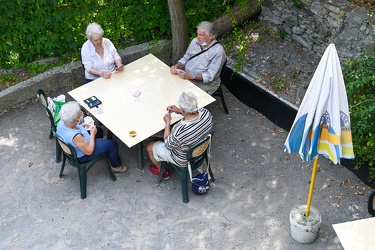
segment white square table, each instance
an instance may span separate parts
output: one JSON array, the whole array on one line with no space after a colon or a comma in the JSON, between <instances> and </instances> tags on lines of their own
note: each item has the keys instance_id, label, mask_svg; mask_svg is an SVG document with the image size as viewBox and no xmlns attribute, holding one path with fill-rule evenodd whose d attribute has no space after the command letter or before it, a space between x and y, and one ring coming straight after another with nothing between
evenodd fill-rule
<instances>
[{"instance_id":1,"label":"white square table","mask_svg":"<svg viewBox=\"0 0 375 250\"><path fill-rule=\"evenodd\" d=\"M371 250L375 249L374 237L375 231L375 217L363 219L347 222L336 224L333 225L335 231L339 238L342 245L345 250Z\"/></svg>"},{"instance_id":2,"label":"white square table","mask_svg":"<svg viewBox=\"0 0 375 250\"><path fill-rule=\"evenodd\" d=\"M67 93L86 109L109 130L130 148L135 145L138 145L138 168L143 169L143 147L142 142L151 136L164 129L165 125L163 117L166 112L166 107L173 104L177 106L177 102L182 92L192 91L197 97L199 107L203 107L215 101L215 99L188 80L181 79L179 76L170 74L170 67L168 66L152 54L149 54L125 66L123 71L113 73L110 79L98 78ZM96 96L103 104L99 106L104 113L98 113L95 107L91 109L84 103L84 100L92 96ZM182 118L182 116L172 113L172 123L176 122ZM137 134L135 137L129 137L129 131L135 130ZM138 98L133 96L135 91L140 91L141 93Z\"/></svg>"}]
</instances>

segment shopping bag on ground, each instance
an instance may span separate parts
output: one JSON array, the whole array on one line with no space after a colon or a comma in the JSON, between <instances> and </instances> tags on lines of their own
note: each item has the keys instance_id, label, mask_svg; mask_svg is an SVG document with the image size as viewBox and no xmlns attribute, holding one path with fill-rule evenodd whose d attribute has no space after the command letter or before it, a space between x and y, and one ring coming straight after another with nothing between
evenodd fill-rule
<instances>
[{"instance_id":1,"label":"shopping bag on ground","mask_svg":"<svg viewBox=\"0 0 375 250\"><path fill-rule=\"evenodd\" d=\"M208 172L206 172L197 175L191 179L192 187L193 192L196 194L202 194L207 193L210 188L210 185Z\"/></svg>"},{"instance_id":2,"label":"shopping bag on ground","mask_svg":"<svg viewBox=\"0 0 375 250\"><path fill-rule=\"evenodd\" d=\"M192 171L190 162L188 162L188 169L191 182L192 186L192 191L196 194L201 195L199 194L204 194L208 192L210 188L210 177L209 172L211 167L210 164L210 160L211 154L210 156L211 142L211 135L210 138L210 142L208 148L208 154L207 171L202 173L197 174L196 176L192 177Z\"/></svg>"}]
</instances>

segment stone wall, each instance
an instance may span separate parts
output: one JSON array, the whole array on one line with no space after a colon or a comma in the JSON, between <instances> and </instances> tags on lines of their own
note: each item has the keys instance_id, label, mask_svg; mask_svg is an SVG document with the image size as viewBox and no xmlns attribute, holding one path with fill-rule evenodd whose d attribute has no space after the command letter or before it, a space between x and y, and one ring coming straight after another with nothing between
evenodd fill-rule
<instances>
[{"instance_id":1,"label":"stone wall","mask_svg":"<svg viewBox=\"0 0 375 250\"><path fill-rule=\"evenodd\" d=\"M265 0L262 9L260 17L266 24L280 34L286 35L295 41L301 44L308 49L320 54L324 52L329 43L334 43L337 49L341 61L354 58L361 54L364 49L371 53L373 52L375 28L375 16L370 14L362 7L357 7L345 0ZM297 7L298 3L301 6Z\"/></svg>"},{"instance_id":2,"label":"stone wall","mask_svg":"<svg viewBox=\"0 0 375 250\"><path fill-rule=\"evenodd\" d=\"M23 102L32 99L36 99L36 91L40 88L48 93L48 91L72 85L78 86L85 83L84 72L81 62L72 62L62 66L56 67L34 77L19 83L0 92L0 114L10 108L14 107ZM125 66L129 63L141 57L151 53L158 57L161 60L169 66L171 58L170 52L171 50L171 41L159 41L158 44L151 45L147 43L142 44L126 48L126 49L118 51Z\"/></svg>"}]
</instances>

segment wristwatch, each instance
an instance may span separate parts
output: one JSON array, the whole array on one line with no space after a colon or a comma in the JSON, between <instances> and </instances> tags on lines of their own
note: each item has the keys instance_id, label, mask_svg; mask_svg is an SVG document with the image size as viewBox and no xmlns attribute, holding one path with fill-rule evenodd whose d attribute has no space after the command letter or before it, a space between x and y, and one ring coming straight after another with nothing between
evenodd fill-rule
<instances>
[{"instance_id":1,"label":"wristwatch","mask_svg":"<svg viewBox=\"0 0 375 250\"><path fill-rule=\"evenodd\" d=\"M196 79L196 75L192 74L192 76L191 80L195 80Z\"/></svg>"}]
</instances>

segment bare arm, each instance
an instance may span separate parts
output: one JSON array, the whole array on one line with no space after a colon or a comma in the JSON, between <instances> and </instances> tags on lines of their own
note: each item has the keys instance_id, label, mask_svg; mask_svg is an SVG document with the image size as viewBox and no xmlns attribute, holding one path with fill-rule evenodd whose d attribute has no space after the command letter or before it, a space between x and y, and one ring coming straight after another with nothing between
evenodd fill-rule
<instances>
[{"instance_id":1,"label":"bare arm","mask_svg":"<svg viewBox=\"0 0 375 250\"><path fill-rule=\"evenodd\" d=\"M170 130L170 126L171 118L170 114L165 114L163 118L165 122L164 137L163 135L164 140L169 136L171 131Z\"/></svg>"},{"instance_id":2,"label":"bare arm","mask_svg":"<svg viewBox=\"0 0 375 250\"><path fill-rule=\"evenodd\" d=\"M95 145L95 136L97 131L96 126L94 126L91 128L90 137L90 142L89 142L80 134L76 135L73 139L73 143L86 155L90 155L93 153Z\"/></svg>"}]
</instances>

